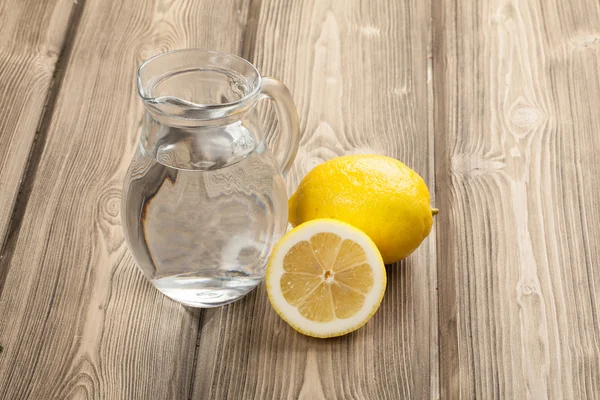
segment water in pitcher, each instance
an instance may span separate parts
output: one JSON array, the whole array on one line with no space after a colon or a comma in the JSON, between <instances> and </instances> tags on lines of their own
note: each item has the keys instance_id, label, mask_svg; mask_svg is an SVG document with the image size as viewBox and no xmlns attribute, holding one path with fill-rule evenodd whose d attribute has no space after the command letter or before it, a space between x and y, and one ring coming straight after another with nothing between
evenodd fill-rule
<instances>
[{"instance_id":1,"label":"water in pitcher","mask_svg":"<svg viewBox=\"0 0 600 400\"><path fill-rule=\"evenodd\" d=\"M139 144L125 178L121 207L124 234L138 266L147 278L164 294L187 305L198 307L215 307L237 300L259 285L265 275L268 258L274 246L287 230L287 193L282 174L290 169L298 148L299 130L297 114L290 93L284 85L272 78L264 77L247 61L233 55L198 49L184 49L161 54L144 62L137 71L138 90L145 109ZM277 112L280 130L276 158L265 144L266 136L255 105L262 99L272 100Z\"/></svg>"},{"instance_id":2,"label":"water in pitcher","mask_svg":"<svg viewBox=\"0 0 600 400\"><path fill-rule=\"evenodd\" d=\"M161 163L161 154L156 158L147 154L143 147L139 146L126 178L124 193L124 207L130 211L124 220L132 251L140 268L157 288L169 297L188 305L206 307L216 306L228 303L246 294L258 285L264 277L267 259L275 243L285 232L286 228L287 202L285 185L273 156L262 144L240 161L228 166L201 171L176 168ZM171 165L173 156L176 152L171 151Z\"/></svg>"}]
</instances>

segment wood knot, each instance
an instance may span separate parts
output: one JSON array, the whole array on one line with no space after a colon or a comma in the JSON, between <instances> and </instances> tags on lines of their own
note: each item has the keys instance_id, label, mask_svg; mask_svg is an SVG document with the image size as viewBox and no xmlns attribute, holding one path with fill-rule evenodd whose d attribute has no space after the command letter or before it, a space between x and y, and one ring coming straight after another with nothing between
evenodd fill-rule
<instances>
[{"instance_id":1,"label":"wood knot","mask_svg":"<svg viewBox=\"0 0 600 400\"><path fill-rule=\"evenodd\" d=\"M381 35L380 34L380 29L376 27L371 25L366 25L368 26L364 26L360 27L360 33L365 36L369 37L373 37Z\"/></svg>"},{"instance_id":2,"label":"wood knot","mask_svg":"<svg viewBox=\"0 0 600 400\"><path fill-rule=\"evenodd\" d=\"M123 238L121 234L120 206L121 204L121 192L120 185L117 186L116 182L111 182L100 191L98 195L98 199L95 212L97 222L96 227L104 239L105 244L109 253L115 252L123 243Z\"/></svg>"},{"instance_id":3,"label":"wood knot","mask_svg":"<svg viewBox=\"0 0 600 400\"><path fill-rule=\"evenodd\" d=\"M518 15L518 11L515 7L511 2L508 2L501 7L497 11L492 17L492 22L497 24L506 28L513 29L515 25L515 21Z\"/></svg>"},{"instance_id":4,"label":"wood knot","mask_svg":"<svg viewBox=\"0 0 600 400\"><path fill-rule=\"evenodd\" d=\"M54 63L58 60L59 52L56 48L44 45L40 50L39 53L41 54L50 61Z\"/></svg>"},{"instance_id":5,"label":"wood knot","mask_svg":"<svg viewBox=\"0 0 600 400\"><path fill-rule=\"evenodd\" d=\"M98 211L100 219L105 221L112 225L119 225L120 223L119 218L120 214L121 192L118 188L114 187L110 187L100 193L98 201Z\"/></svg>"},{"instance_id":6,"label":"wood knot","mask_svg":"<svg viewBox=\"0 0 600 400\"><path fill-rule=\"evenodd\" d=\"M539 127L544 124L547 119L543 111L529 102L521 96L510 106L508 114L509 120L512 126L512 131L519 137L523 137L534 131Z\"/></svg>"},{"instance_id":7,"label":"wood knot","mask_svg":"<svg viewBox=\"0 0 600 400\"><path fill-rule=\"evenodd\" d=\"M53 72L58 58L58 51L53 47L44 45L37 48L38 54L35 58L35 68L39 68L40 71L43 71L50 76Z\"/></svg>"},{"instance_id":8,"label":"wood knot","mask_svg":"<svg viewBox=\"0 0 600 400\"><path fill-rule=\"evenodd\" d=\"M337 151L337 149L333 149L325 147L318 147L320 148L315 148L308 151L301 148L298 153L296 159L298 160L294 163L297 165L302 166L302 170L298 172L300 172L302 176L308 173L315 167L330 159L332 159L341 155L344 154L343 151Z\"/></svg>"},{"instance_id":9,"label":"wood knot","mask_svg":"<svg viewBox=\"0 0 600 400\"><path fill-rule=\"evenodd\" d=\"M394 95L401 96L405 96L409 94L410 92L405 85L401 87L397 87L392 90L392 92Z\"/></svg>"},{"instance_id":10,"label":"wood knot","mask_svg":"<svg viewBox=\"0 0 600 400\"><path fill-rule=\"evenodd\" d=\"M520 285L518 289L520 295L525 296L539 295L539 292L536 287L529 285Z\"/></svg>"},{"instance_id":11,"label":"wood knot","mask_svg":"<svg viewBox=\"0 0 600 400\"><path fill-rule=\"evenodd\" d=\"M451 165L452 171L459 174L474 176L495 172L503 170L506 166L503 158L495 158L487 159L475 156L476 155L460 155L452 158Z\"/></svg>"},{"instance_id":12,"label":"wood knot","mask_svg":"<svg viewBox=\"0 0 600 400\"><path fill-rule=\"evenodd\" d=\"M600 48L600 33L588 33L576 36L570 40L570 42L574 50L583 49L595 48L596 47Z\"/></svg>"}]
</instances>

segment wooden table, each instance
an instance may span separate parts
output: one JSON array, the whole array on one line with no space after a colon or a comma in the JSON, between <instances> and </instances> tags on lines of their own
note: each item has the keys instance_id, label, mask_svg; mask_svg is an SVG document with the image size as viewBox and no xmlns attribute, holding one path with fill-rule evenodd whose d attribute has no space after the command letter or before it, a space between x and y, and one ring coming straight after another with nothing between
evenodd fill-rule
<instances>
[{"instance_id":1,"label":"wooden table","mask_svg":"<svg viewBox=\"0 0 600 400\"><path fill-rule=\"evenodd\" d=\"M289 399L416 399L439 398L520 399L600 399L600 24L600 6L597 0L386 0L318 1L250 0L0 0L0 318L0 399ZM353 334L330 340L310 339L294 332L271 310L263 287L233 305L203 311L186 308L162 296L140 275L125 244L120 225L120 187L138 137L143 110L135 89L135 68L145 59L171 48L209 48L238 54L254 62L263 73L280 78L292 90L301 118L301 148L287 183L290 191L315 163L350 152L375 152L399 158L420 173L428 183L439 211L431 235L409 259L388 268L388 289L380 310L366 326Z\"/></svg>"}]
</instances>

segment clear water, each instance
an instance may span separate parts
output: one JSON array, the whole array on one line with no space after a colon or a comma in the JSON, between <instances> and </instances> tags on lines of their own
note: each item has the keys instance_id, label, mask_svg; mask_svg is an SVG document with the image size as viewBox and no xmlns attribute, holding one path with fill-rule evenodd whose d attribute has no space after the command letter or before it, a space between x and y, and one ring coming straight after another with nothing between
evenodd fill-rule
<instances>
[{"instance_id":1,"label":"clear water","mask_svg":"<svg viewBox=\"0 0 600 400\"><path fill-rule=\"evenodd\" d=\"M168 140L169 146L165 146L156 157L148 154L140 144L126 177L123 194L123 225L130 247L141 270L162 293L187 305L199 307L215 307L235 301L255 288L264 278L269 255L274 245L287 230L287 198L285 186L273 155L261 144L252 152L245 154L241 161L236 158L232 164L207 163L207 170L186 170L182 160L190 160L190 168L198 168L197 157L187 157L194 152L193 141ZM176 167L165 165L164 160L177 160Z\"/></svg>"}]
</instances>

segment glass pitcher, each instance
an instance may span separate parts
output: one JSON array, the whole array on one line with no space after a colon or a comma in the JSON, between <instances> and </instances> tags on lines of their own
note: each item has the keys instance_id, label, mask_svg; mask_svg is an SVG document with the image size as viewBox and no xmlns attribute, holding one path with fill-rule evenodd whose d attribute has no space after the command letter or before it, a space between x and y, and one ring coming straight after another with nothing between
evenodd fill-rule
<instances>
[{"instance_id":1,"label":"glass pitcher","mask_svg":"<svg viewBox=\"0 0 600 400\"><path fill-rule=\"evenodd\" d=\"M299 142L299 129L297 112L288 89L277 80L261 76L254 66L242 58L218 52L193 49L168 52L147 60L139 67L137 78L139 93L146 109L140 141L126 176L122 199L122 217L125 236L136 262L146 277L165 295L184 304L196 307L215 307L237 300L255 288L264 278L269 255L274 245L287 230L287 193L282 174L287 172L295 157ZM279 143L285 147L279 162L267 146L255 106L264 97L274 101L282 133Z\"/></svg>"}]
</instances>

